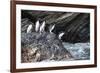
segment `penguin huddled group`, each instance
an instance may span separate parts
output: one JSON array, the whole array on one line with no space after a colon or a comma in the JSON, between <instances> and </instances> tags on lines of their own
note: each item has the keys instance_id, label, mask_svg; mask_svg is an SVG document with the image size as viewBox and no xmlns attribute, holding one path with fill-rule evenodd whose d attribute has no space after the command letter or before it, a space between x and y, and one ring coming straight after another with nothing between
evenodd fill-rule
<instances>
[{"instance_id":1,"label":"penguin huddled group","mask_svg":"<svg viewBox=\"0 0 100 73\"><path fill-rule=\"evenodd\" d=\"M40 33L45 32L45 30L46 22L44 20L41 25L39 21L40 20L38 20L35 25L35 31ZM33 29L32 24L30 24L27 29L27 33L33 32L32 31L32 27ZM53 31L55 27L55 23L54 25L52 25L49 29L50 34L54 32L51 31ZM64 34L64 32L60 32L62 33L59 33L58 38L61 39L61 38Z\"/></svg>"}]
</instances>

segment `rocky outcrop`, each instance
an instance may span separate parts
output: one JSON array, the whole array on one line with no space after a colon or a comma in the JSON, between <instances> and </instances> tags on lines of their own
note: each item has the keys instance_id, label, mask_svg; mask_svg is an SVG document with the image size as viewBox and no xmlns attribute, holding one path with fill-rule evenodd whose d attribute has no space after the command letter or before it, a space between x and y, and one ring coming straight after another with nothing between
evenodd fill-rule
<instances>
[{"instance_id":1,"label":"rocky outcrop","mask_svg":"<svg viewBox=\"0 0 100 73\"><path fill-rule=\"evenodd\" d=\"M33 62L49 61L56 61L69 60L73 59L72 55L70 53L67 49L65 49L62 43L62 39L61 41L58 36L54 33L52 32L48 32L44 30L45 31L39 32L41 31L36 32L35 30L30 32L26 32L28 27L31 25L32 25L34 24L27 19L22 19L22 26L20 27L22 27L21 31L22 29L21 34L21 61L22 63ZM31 31L33 28L30 28Z\"/></svg>"},{"instance_id":2,"label":"rocky outcrop","mask_svg":"<svg viewBox=\"0 0 100 73\"><path fill-rule=\"evenodd\" d=\"M58 39L56 35L52 33L52 34L45 32L42 33L42 34L35 32L31 33L26 33L22 34L22 38L21 36L22 40L22 43L21 41L22 45L22 62L33 62L48 61L46 60L50 61L55 60L53 61L68 60L72 59L72 55L63 47L61 40Z\"/></svg>"}]
</instances>

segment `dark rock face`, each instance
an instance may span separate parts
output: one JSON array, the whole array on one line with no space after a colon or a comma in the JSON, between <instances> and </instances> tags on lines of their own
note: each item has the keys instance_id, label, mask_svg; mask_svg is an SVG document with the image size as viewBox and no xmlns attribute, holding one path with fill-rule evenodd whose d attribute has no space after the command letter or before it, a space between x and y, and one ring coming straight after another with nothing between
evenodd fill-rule
<instances>
[{"instance_id":1,"label":"dark rock face","mask_svg":"<svg viewBox=\"0 0 100 73\"><path fill-rule=\"evenodd\" d=\"M50 25L54 25L55 23L55 27L53 31L56 35L60 34L58 33L63 31L64 32L65 32L64 36L62 38L63 41L66 42L74 43L81 42L89 42L90 40L89 36L90 38L90 14L88 13L77 13L73 12L75 13L71 12L52 12L48 11L50 12L46 11L33 11L29 10L31 11L27 10L29 11L25 10L22 10L22 18L29 18L31 22L35 23L33 24L34 27L34 25L37 20L44 21L45 19L46 23L46 29L48 32L48 28Z\"/></svg>"}]
</instances>

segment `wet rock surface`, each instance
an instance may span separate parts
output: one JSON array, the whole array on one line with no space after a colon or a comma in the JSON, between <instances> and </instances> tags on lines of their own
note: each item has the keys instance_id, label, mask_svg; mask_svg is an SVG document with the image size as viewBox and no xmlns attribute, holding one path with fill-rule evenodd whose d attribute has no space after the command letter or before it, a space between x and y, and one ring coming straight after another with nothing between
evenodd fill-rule
<instances>
[{"instance_id":1,"label":"wet rock surface","mask_svg":"<svg viewBox=\"0 0 100 73\"><path fill-rule=\"evenodd\" d=\"M67 47L67 49L71 54L73 56L74 60L89 60L90 58L90 43L76 43L74 44L70 43L66 43L64 42L63 44L66 49Z\"/></svg>"}]
</instances>

